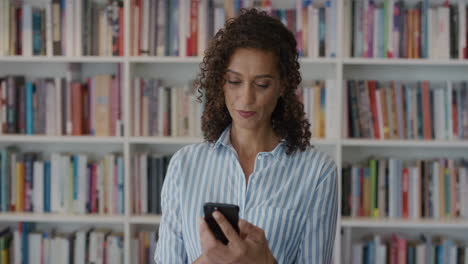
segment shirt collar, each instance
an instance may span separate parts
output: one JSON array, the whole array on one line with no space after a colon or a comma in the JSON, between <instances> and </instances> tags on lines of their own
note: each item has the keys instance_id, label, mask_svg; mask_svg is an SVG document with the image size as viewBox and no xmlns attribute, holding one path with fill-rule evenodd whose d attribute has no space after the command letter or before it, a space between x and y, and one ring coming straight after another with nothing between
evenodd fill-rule
<instances>
[{"instance_id":1,"label":"shirt collar","mask_svg":"<svg viewBox=\"0 0 468 264\"><path fill-rule=\"evenodd\" d=\"M218 139L215 143L212 148L214 150L220 147L221 146L227 147L231 146L230 136L231 124L229 124L222 133ZM270 153L276 158L280 158L283 154L286 155L285 148L284 150L285 144L285 139L282 139L276 147Z\"/></svg>"}]
</instances>

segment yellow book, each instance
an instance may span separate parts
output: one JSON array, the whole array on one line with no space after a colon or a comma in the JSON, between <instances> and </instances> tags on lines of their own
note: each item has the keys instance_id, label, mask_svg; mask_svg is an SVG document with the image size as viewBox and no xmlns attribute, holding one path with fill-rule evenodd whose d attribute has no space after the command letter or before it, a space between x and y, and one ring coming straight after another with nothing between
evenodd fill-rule
<instances>
[{"instance_id":1,"label":"yellow book","mask_svg":"<svg viewBox=\"0 0 468 264\"><path fill-rule=\"evenodd\" d=\"M16 165L16 188L17 186L16 193L16 212L20 212L24 211L24 164L21 162L17 162Z\"/></svg>"}]
</instances>

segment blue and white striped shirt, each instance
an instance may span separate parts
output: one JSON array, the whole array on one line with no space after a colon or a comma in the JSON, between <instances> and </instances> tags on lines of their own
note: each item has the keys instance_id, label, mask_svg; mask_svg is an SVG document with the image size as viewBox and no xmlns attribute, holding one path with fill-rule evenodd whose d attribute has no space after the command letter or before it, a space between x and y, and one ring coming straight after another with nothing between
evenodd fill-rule
<instances>
[{"instance_id":1,"label":"blue and white striped shirt","mask_svg":"<svg viewBox=\"0 0 468 264\"><path fill-rule=\"evenodd\" d=\"M208 202L215 202L237 204L240 208L239 216L264 230L269 247L278 263L314 263L319 264L331 262L336 227L337 209L337 175L335 163L325 154L309 147L305 152L298 151L288 157L285 146L282 142L272 151L258 153L253 171L247 185L244 174L237 157L237 153L230 143L230 125L222 134L215 144L205 142L184 147L175 154L171 160L162 191L162 217L159 229L159 239L154 258L157 264L193 263L202 253L197 222L197 216L203 216L203 203Z\"/></svg>"}]
</instances>

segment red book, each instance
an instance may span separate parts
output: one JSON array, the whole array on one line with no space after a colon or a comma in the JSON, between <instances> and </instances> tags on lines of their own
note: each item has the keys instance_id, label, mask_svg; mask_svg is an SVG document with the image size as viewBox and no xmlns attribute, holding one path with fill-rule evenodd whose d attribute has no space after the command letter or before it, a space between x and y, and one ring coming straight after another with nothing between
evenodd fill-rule
<instances>
[{"instance_id":1,"label":"red book","mask_svg":"<svg viewBox=\"0 0 468 264\"><path fill-rule=\"evenodd\" d=\"M408 195L409 187L409 173L408 168L404 168L403 170L402 181L402 200L403 218L408 218L409 214L409 193Z\"/></svg>"},{"instance_id":2,"label":"red book","mask_svg":"<svg viewBox=\"0 0 468 264\"><path fill-rule=\"evenodd\" d=\"M143 16L142 9L142 0L136 0L136 6L140 7L139 8L138 27L138 36L137 34L138 42L138 48L137 46L138 54L136 55L140 56L141 54L141 49L142 43L141 45L142 37L142 14Z\"/></svg>"},{"instance_id":3,"label":"red book","mask_svg":"<svg viewBox=\"0 0 468 264\"><path fill-rule=\"evenodd\" d=\"M422 85L423 113L423 130L424 139L426 140L430 140L432 139L431 126L431 120L432 120L430 112L430 96L429 85L428 81L422 81Z\"/></svg>"},{"instance_id":4,"label":"red book","mask_svg":"<svg viewBox=\"0 0 468 264\"><path fill-rule=\"evenodd\" d=\"M83 109L82 90L81 83L75 82L73 83L72 84L72 135L76 136L84 134L82 133L83 121Z\"/></svg>"},{"instance_id":5,"label":"red book","mask_svg":"<svg viewBox=\"0 0 468 264\"><path fill-rule=\"evenodd\" d=\"M378 118L378 114L376 98L375 94L376 90L376 81L368 81L369 93L370 96L371 112L373 122L374 138L376 139L380 139L380 134Z\"/></svg>"},{"instance_id":6,"label":"red book","mask_svg":"<svg viewBox=\"0 0 468 264\"><path fill-rule=\"evenodd\" d=\"M199 1L197 0L191 0L190 5L190 50L191 48L190 56L198 56L198 7Z\"/></svg>"}]
</instances>

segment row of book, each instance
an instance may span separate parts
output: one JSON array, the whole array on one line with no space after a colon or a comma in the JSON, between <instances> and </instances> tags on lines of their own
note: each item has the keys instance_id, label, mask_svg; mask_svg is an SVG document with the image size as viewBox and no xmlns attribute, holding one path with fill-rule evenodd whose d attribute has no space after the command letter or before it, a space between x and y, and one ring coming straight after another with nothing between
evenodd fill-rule
<instances>
[{"instance_id":1,"label":"row of book","mask_svg":"<svg viewBox=\"0 0 468 264\"><path fill-rule=\"evenodd\" d=\"M441 140L468 139L468 82L464 81L402 81L348 80L346 84L346 101L348 137L355 138L390 139L408 139Z\"/></svg>"},{"instance_id":2,"label":"row of book","mask_svg":"<svg viewBox=\"0 0 468 264\"><path fill-rule=\"evenodd\" d=\"M123 56L124 44L123 24L124 20L123 0L112 0L105 3L93 0L74 1L70 0L55 0L37 3L6 0L0 0L0 56L16 55L31 56L79 56L88 55L111 56Z\"/></svg>"},{"instance_id":3,"label":"row of book","mask_svg":"<svg viewBox=\"0 0 468 264\"><path fill-rule=\"evenodd\" d=\"M164 180L171 157L170 155L166 155L144 152L140 153L136 153L132 159L132 174L134 178L132 182L133 204L134 214L161 214L161 192Z\"/></svg>"},{"instance_id":4,"label":"row of book","mask_svg":"<svg viewBox=\"0 0 468 264\"><path fill-rule=\"evenodd\" d=\"M197 101L197 93L187 85L180 87L173 87L164 85L162 81L157 79L148 79L137 77L134 81L134 90L133 95L134 99L133 112L134 119L133 136L184 136L201 137L201 118L204 107L204 104Z\"/></svg>"},{"instance_id":5,"label":"row of book","mask_svg":"<svg viewBox=\"0 0 468 264\"><path fill-rule=\"evenodd\" d=\"M440 219L451 218L468 218L468 161L464 160L442 159L407 161L391 158L372 158L361 164L345 165L342 171L342 214L346 216L358 217L415 219L424 218Z\"/></svg>"},{"instance_id":6,"label":"row of book","mask_svg":"<svg viewBox=\"0 0 468 264\"><path fill-rule=\"evenodd\" d=\"M307 86L297 90L299 99L304 105L304 110L306 118L309 120L311 126L310 129L313 138L338 138L338 131L336 119L338 116L338 109L335 101L337 96L336 81L334 80L327 80L323 81L313 81L311 86Z\"/></svg>"},{"instance_id":7,"label":"row of book","mask_svg":"<svg viewBox=\"0 0 468 264\"><path fill-rule=\"evenodd\" d=\"M271 0L253 1L243 0L224 1L224 5L219 5L213 0L192 0L188 1L176 0L132 0L131 7L132 16L131 21L132 36L130 44L131 55L166 56L203 56L210 40L228 19L236 17L239 13L241 8L255 8L266 11L270 15L279 19L295 34L298 42L298 51L301 56L316 57L336 57L337 0L328 0L321 4L312 3L313 1L296 0L296 8L288 9L273 9Z\"/></svg>"},{"instance_id":8,"label":"row of book","mask_svg":"<svg viewBox=\"0 0 468 264\"><path fill-rule=\"evenodd\" d=\"M154 263L154 255L158 239L158 232L140 231L136 235L131 241L131 263L138 264Z\"/></svg>"},{"instance_id":9,"label":"row of book","mask_svg":"<svg viewBox=\"0 0 468 264\"><path fill-rule=\"evenodd\" d=\"M35 223L27 223L19 222L17 228L6 227L0 231L0 239L1 263L14 263L33 264L37 263L48 264L54 264L73 263L78 264L93 263L98 264L123 263L124 239L122 233L112 231L107 229L87 228L70 233L59 232L55 230L47 231L41 231L37 229Z\"/></svg>"},{"instance_id":10,"label":"row of book","mask_svg":"<svg viewBox=\"0 0 468 264\"><path fill-rule=\"evenodd\" d=\"M99 75L87 78L86 82L82 82L79 78L74 77L68 73L66 78L57 77L53 78L40 78L34 79L23 76L10 76L0 77L0 134L55 135L72 135L121 136L123 132L122 109L122 92L121 77L120 72L116 75Z\"/></svg>"},{"instance_id":11,"label":"row of book","mask_svg":"<svg viewBox=\"0 0 468 264\"><path fill-rule=\"evenodd\" d=\"M343 255L344 263L361 264L363 263L368 264L374 263L385 264L399 263L397 264L424 264L428 263L439 264L464 264L468 263L468 246L467 241L459 241L441 236L436 236L432 237L424 235L416 239L406 238L398 234L381 235L381 233L367 236L360 240L354 241L349 245L348 252Z\"/></svg>"},{"instance_id":12,"label":"row of book","mask_svg":"<svg viewBox=\"0 0 468 264\"><path fill-rule=\"evenodd\" d=\"M109 154L99 161L92 161L84 154L73 155L69 154L51 153L49 160L35 152L20 153L15 147L0 150L0 208L2 212L71 213L84 214L88 213L111 214L124 214L124 179L123 158L121 154Z\"/></svg>"},{"instance_id":13,"label":"row of book","mask_svg":"<svg viewBox=\"0 0 468 264\"><path fill-rule=\"evenodd\" d=\"M373 58L419 58L442 59L468 59L467 49L468 37L468 19L467 15L468 7L465 1L455 1L451 4L447 0L435 5L428 0L420 0L415 4L408 1L392 0L379 1L369 0L344 1L346 6L345 21L349 21L344 31L350 41L350 48L345 56Z\"/></svg>"}]
</instances>

